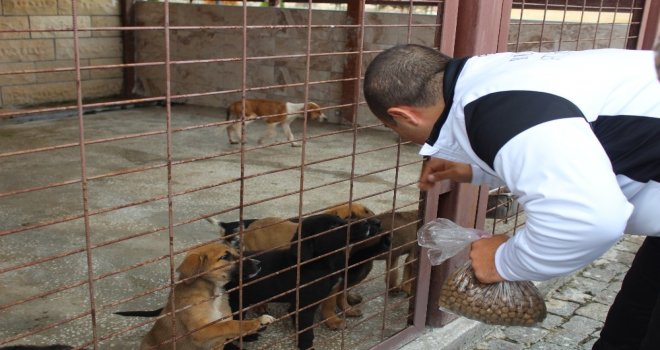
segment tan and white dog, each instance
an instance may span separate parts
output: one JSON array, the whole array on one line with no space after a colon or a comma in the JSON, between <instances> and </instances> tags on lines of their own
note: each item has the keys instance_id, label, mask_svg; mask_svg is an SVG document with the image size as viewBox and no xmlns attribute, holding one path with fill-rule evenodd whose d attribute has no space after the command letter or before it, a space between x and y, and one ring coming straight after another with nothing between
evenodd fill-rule
<instances>
[{"instance_id":1,"label":"tan and white dog","mask_svg":"<svg viewBox=\"0 0 660 350\"><path fill-rule=\"evenodd\" d=\"M289 125L296 119L303 116L306 110L309 118L313 120L326 121L327 117L320 109L319 105L313 102L308 102L306 107L304 103L295 103L272 100L260 99L245 99L245 125L249 124L259 117L265 117L260 119L266 123L267 127L266 131L259 140L259 144L262 144L273 136L277 125L281 125L286 137L293 147L302 145L296 141ZM226 121L239 120L243 114L243 101L241 100L232 103L226 110ZM237 122L227 125L227 132L230 144L237 144L241 138L241 123Z\"/></svg>"}]
</instances>

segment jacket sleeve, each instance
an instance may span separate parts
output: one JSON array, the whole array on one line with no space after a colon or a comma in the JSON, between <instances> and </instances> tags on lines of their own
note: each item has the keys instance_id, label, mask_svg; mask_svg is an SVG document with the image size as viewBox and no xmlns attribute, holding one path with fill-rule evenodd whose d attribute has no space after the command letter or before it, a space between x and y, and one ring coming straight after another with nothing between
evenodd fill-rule
<instances>
[{"instance_id":1,"label":"jacket sleeve","mask_svg":"<svg viewBox=\"0 0 660 350\"><path fill-rule=\"evenodd\" d=\"M608 157L584 118L568 118L550 121L531 127L509 140L495 155L494 169L516 196L526 212L526 225L514 234L512 238L498 248L495 258L496 268L505 280L544 280L572 273L598 258L620 239L632 210L632 206L626 199L619 188Z\"/></svg>"}]
</instances>

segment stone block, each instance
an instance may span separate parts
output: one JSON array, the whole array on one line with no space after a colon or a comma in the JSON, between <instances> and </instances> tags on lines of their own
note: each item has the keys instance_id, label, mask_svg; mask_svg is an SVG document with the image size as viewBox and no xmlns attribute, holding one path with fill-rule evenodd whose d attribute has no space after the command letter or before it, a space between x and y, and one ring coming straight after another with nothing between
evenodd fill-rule
<instances>
[{"instance_id":1,"label":"stone block","mask_svg":"<svg viewBox=\"0 0 660 350\"><path fill-rule=\"evenodd\" d=\"M58 10L58 0L2 0L2 9L4 15L56 15Z\"/></svg>"},{"instance_id":2,"label":"stone block","mask_svg":"<svg viewBox=\"0 0 660 350\"><path fill-rule=\"evenodd\" d=\"M32 38L73 38L73 21L71 16L30 16L30 28L33 30L47 30L45 31L39 31L31 32ZM91 18L88 16L77 16L78 24L77 22L78 28L89 28L91 25ZM78 36L81 37L91 37L91 32L87 31L79 31Z\"/></svg>"},{"instance_id":3,"label":"stone block","mask_svg":"<svg viewBox=\"0 0 660 350\"><path fill-rule=\"evenodd\" d=\"M119 95L122 91L123 79L102 79L100 80L90 80L82 82L82 87L83 97L85 100L90 99L94 99Z\"/></svg>"},{"instance_id":4,"label":"stone block","mask_svg":"<svg viewBox=\"0 0 660 350\"><path fill-rule=\"evenodd\" d=\"M104 27L121 27L121 18L118 16L91 16L91 24L93 28ZM93 31L92 34L93 37L118 37L122 35L120 31L115 30L113 31Z\"/></svg>"},{"instance_id":5,"label":"stone block","mask_svg":"<svg viewBox=\"0 0 660 350\"><path fill-rule=\"evenodd\" d=\"M562 328L569 330L574 333L581 334L585 335L590 334L597 330L603 326L603 322L586 317L577 315L573 315L567 322L562 325Z\"/></svg>"},{"instance_id":6,"label":"stone block","mask_svg":"<svg viewBox=\"0 0 660 350\"><path fill-rule=\"evenodd\" d=\"M609 309L609 305L594 302L585 305L582 307L576 310L576 314L584 316L597 321L604 322Z\"/></svg>"},{"instance_id":7,"label":"stone block","mask_svg":"<svg viewBox=\"0 0 660 350\"><path fill-rule=\"evenodd\" d=\"M65 71L45 72L36 74L37 80L39 82L57 82L76 81L76 74L75 70L67 70ZM44 70L63 68L75 69L75 64L73 60L58 60L56 61L50 61L36 62L35 64L37 69ZM89 79L90 72L86 70L81 70L81 79ZM81 67L87 64L86 60L81 60Z\"/></svg>"},{"instance_id":8,"label":"stone block","mask_svg":"<svg viewBox=\"0 0 660 350\"><path fill-rule=\"evenodd\" d=\"M546 305L548 313L556 314L557 315L566 317L572 315L575 310L580 306L580 304L567 301L560 300L558 299L552 298L546 301Z\"/></svg>"},{"instance_id":9,"label":"stone block","mask_svg":"<svg viewBox=\"0 0 660 350\"><path fill-rule=\"evenodd\" d=\"M80 58L84 59L89 58L111 58L122 57L122 43L121 38L117 37L118 38L81 38L79 41L79 46ZM56 39L55 46L58 60L74 58L74 44L73 39Z\"/></svg>"},{"instance_id":10,"label":"stone block","mask_svg":"<svg viewBox=\"0 0 660 350\"><path fill-rule=\"evenodd\" d=\"M99 68L97 69L93 69L89 71L92 79L123 78L123 68ZM90 59L90 66L105 65L113 65L122 63L122 58L110 58L108 59Z\"/></svg>"},{"instance_id":11,"label":"stone block","mask_svg":"<svg viewBox=\"0 0 660 350\"><path fill-rule=\"evenodd\" d=\"M14 72L32 70L35 68L33 63L26 62L24 63L0 63L0 86L16 85L33 83L37 80L34 73L19 74ZM9 72L14 74L3 74Z\"/></svg>"},{"instance_id":12,"label":"stone block","mask_svg":"<svg viewBox=\"0 0 660 350\"><path fill-rule=\"evenodd\" d=\"M79 0L76 2L77 6L77 15L120 15L120 1L116 0ZM58 0L58 13L63 15L72 14L72 0Z\"/></svg>"},{"instance_id":13,"label":"stone block","mask_svg":"<svg viewBox=\"0 0 660 350\"><path fill-rule=\"evenodd\" d=\"M504 333L508 339L515 341L518 344L533 344L541 340L544 336L548 334L548 330L538 327L504 327Z\"/></svg>"},{"instance_id":14,"label":"stone block","mask_svg":"<svg viewBox=\"0 0 660 350\"><path fill-rule=\"evenodd\" d=\"M0 62L30 62L55 59L55 49L52 40L44 39L35 39L31 40L24 39L20 40L4 40L0 41Z\"/></svg>"},{"instance_id":15,"label":"stone block","mask_svg":"<svg viewBox=\"0 0 660 350\"><path fill-rule=\"evenodd\" d=\"M76 86L75 82L59 82L55 83L49 83L33 85L7 86L2 88L2 98L4 106L16 106L35 105L54 102L72 101L76 99Z\"/></svg>"},{"instance_id":16,"label":"stone block","mask_svg":"<svg viewBox=\"0 0 660 350\"><path fill-rule=\"evenodd\" d=\"M29 17L25 16L3 16L0 22L0 30L29 30ZM25 39L30 37L30 32L16 32L14 33L0 33L0 40L7 39Z\"/></svg>"},{"instance_id":17,"label":"stone block","mask_svg":"<svg viewBox=\"0 0 660 350\"><path fill-rule=\"evenodd\" d=\"M6 86L2 88L2 98L4 106L17 106L38 105L47 103L64 102L73 102L77 101L76 82L56 82L39 84L12 86ZM120 94L122 90L122 79L104 79L102 80L88 80L82 82L82 93L85 100L114 96Z\"/></svg>"}]
</instances>

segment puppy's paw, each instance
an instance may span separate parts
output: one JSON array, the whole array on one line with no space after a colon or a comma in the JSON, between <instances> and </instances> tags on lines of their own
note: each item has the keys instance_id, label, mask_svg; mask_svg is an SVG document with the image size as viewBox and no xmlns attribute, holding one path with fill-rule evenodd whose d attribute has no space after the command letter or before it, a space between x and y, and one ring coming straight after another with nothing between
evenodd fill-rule
<instances>
[{"instance_id":1,"label":"puppy's paw","mask_svg":"<svg viewBox=\"0 0 660 350\"><path fill-rule=\"evenodd\" d=\"M302 145L301 143L297 142L292 142L291 145L293 147L301 147Z\"/></svg>"},{"instance_id":2,"label":"puppy's paw","mask_svg":"<svg viewBox=\"0 0 660 350\"><path fill-rule=\"evenodd\" d=\"M261 315L258 319L260 323L261 326L265 326L272 323L277 319L272 316L268 315Z\"/></svg>"},{"instance_id":3,"label":"puppy's paw","mask_svg":"<svg viewBox=\"0 0 660 350\"><path fill-rule=\"evenodd\" d=\"M362 317L362 311L358 308L353 307L349 309L348 309L344 312L347 317Z\"/></svg>"},{"instance_id":4,"label":"puppy's paw","mask_svg":"<svg viewBox=\"0 0 660 350\"><path fill-rule=\"evenodd\" d=\"M354 293L348 293L347 296L347 300L350 305L355 305L361 303L363 299L361 295Z\"/></svg>"},{"instance_id":5,"label":"puppy's paw","mask_svg":"<svg viewBox=\"0 0 660 350\"><path fill-rule=\"evenodd\" d=\"M347 325L345 321L339 317L338 316L334 316L329 318L325 321L325 325L329 328L333 330L338 330L345 329Z\"/></svg>"},{"instance_id":6,"label":"puppy's paw","mask_svg":"<svg viewBox=\"0 0 660 350\"><path fill-rule=\"evenodd\" d=\"M407 296L411 296L412 294L412 284L411 282L407 282L402 285L401 289Z\"/></svg>"}]
</instances>

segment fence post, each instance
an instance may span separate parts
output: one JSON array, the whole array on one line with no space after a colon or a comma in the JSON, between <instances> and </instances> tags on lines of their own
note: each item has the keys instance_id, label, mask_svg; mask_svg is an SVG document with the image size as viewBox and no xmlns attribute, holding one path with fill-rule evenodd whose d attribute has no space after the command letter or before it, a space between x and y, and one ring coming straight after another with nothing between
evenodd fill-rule
<instances>
[{"instance_id":1,"label":"fence post","mask_svg":"<svg viewBox=\"0 0 660 350\"><path fill-rule=\"evenodd\" d=\"M134 31L130 30L122 31L123 59L123 64L130 64L135 63L135 38ZM122 97L127 98L133 97L133 90L135 82L135 67L123 67L123 78ZM122 27L131 27L135 25L133 6L133 0L121 0L121 23Z\"/></svg>"},{"instance_id":2,"label":"fence post","mask_svg":"<svg viewBox=\"0 0 660 350\"><path fill-rule=\"evenodd\" d=\"M649 50L653 49L655 41L660 39L660 25L659 21L660 15L660 0L645 0L644 13L641 26L640 35L640 39L637 44L637 49Z\"/></svg>"},{"instance_id":3,"label":"fence post","mask_svg":"<svg viewBox=\"0 0 660 350\"><path fill-rule=\"evenodd\" d=\"M505 50L508 33L509 19L512 2L512 0L461 0L459 6L458 11L456 37L456 43L454 53L454 57L460 57L481 54L492 53Z\"/></svg>"},{"instance_id":4,"label":"fence post","mask_svg":"<svg viewBox=\"0 0 660 350\"><path fill-rule=\"evenodd\" d=\"M511 0L461 0L458 7L454 57L462 57L472 55L497 52L506 48ZM451 220L462 226L482 228L484 224L488 193L488 186L476 186L468 184L453 184L453 191L442 193L438 197L427 196L427 201L437 200L437 207L436 217L443 217ZM429 287L429 297L427 311L427 325L435 327L444 326L457 317L438 310L438 300L440 288L450 273L467 260L469 249L466 250L442 264L431 269Z\"/></svg>"}]
</instances>

